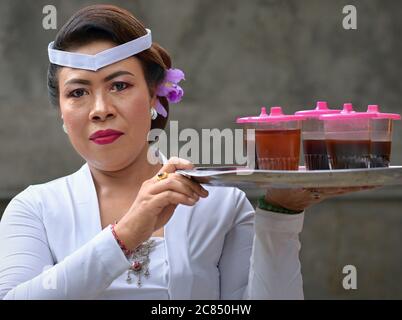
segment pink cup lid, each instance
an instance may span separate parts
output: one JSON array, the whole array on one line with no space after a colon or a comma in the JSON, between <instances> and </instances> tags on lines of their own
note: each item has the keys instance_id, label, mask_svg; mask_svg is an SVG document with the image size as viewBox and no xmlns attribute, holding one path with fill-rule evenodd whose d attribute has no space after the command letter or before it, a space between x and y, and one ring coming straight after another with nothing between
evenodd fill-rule
<instances>
[{"instance_id":1,"label":"pink cup lid","mask_svg":"<svg viewBox=\"0 0 402 320\"><path fill-rule=\"evenodd\" d=\"M328 108L328 106L327 102L323 101L318 101L316 104L316 108L311 110L302 110L295 113L295 115L301 115L306 117L307 118L318 118L321 116L319 115L328 114L337 114L341 112L341 110L332 110Z\"/></svg>"},{"instance_id":2,"label":"pink cup lid","mask_svg":"<svg viewBox=\"0 0 402 320\"><path fill-rule=\"evenodd\" d=\"M349 119L347 120L364 119L369 119L373 117L373 115L369 113L363 112L354 112L352 103L346 103L343 105L343 109L340 113L334 114L325 114L320 116L319 119L322 120L344 120Z\"/></svg>"},{"instance_id":3,"label":"pink cup lid","mask_svg":"<svg viewBox=\"0 0 402 320\"><path fill-rule=\"evenodd\" d=\"M401 120L401 116L398 114L385 113L381 113L378 105L368 105L367 113L373 114L374 118L383 119Z\"/></svg>"},{"instance_id":4,"label":"pink cup lid","mask_svg":"<svg viewBox=\"0 0 402 320\"><path fill-rule=\"evenodd\" d=\"M237 118L236 123L259 123L270 122L270 123L274 122L293 121L298 121L303 120L306 118L304 116L296 115L287 115L283 114L282 109L280 106L275 106L270 108L270 114L268 115L265 107L261 107L261 112L259 116L251 116L247 117Z\"/></svg>"}]
</instances>

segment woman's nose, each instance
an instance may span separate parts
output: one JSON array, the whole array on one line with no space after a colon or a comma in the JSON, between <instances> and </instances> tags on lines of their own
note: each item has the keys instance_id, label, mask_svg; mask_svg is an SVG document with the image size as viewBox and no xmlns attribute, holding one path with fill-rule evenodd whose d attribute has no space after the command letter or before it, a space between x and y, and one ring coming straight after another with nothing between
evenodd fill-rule
<instances>
[{"instance_id":1,"label":"woman's nose","mask_svg":"<svg viewBox=\"0 0 402 320\"><path fill-rule=\"evenodd\" d=\"M109 118L114 118L116 115L116 111L112 104L104 97L100 96L96 98L94 107L91 111L90 115L90 119L96 121L104 121Z\"/></svg>"}]
</instances>

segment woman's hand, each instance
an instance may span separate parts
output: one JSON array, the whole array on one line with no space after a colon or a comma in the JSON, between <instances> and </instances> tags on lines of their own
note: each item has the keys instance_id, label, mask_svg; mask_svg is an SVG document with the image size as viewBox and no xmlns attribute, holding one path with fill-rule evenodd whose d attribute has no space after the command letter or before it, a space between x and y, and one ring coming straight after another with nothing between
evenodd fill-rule
<instances>
[{"instance_id":1,"label":"woman's hand","mask_svg":"<svg viewBox=\"0 0 402 320\"><path fill-rule=\"evenodd\" d=\"M192 169L193 165L189 161L175 157L171 157L158 173L166 172L169 176L165 179L159 181L156 175L143 183L132 206L115 227L115 231L120 239L124 242L129 249L133 249L151 236L153 232L161 228L168 222L177 206L180 204L192 206L202 197L204 198L208 196L208 191L203 188L200 184L174 172L180 169Z\"/></svg>"},{"instance_id":2,"label":"woman's hand","mask_svg":"<svg viewBox=\"0 0 402 320\"><path fill-rule=\"evenodd\" d=\"M312 205L320 202L326 199L336 196L350 193L359 191L366 190L374 189L374 187L346 187L342 188L319 188L315 189L311 188L289 189L267 189L265 197L265 200L273 205L278 206L294 211L303 211L308 207Z\"/></svg>"}]
</instances>

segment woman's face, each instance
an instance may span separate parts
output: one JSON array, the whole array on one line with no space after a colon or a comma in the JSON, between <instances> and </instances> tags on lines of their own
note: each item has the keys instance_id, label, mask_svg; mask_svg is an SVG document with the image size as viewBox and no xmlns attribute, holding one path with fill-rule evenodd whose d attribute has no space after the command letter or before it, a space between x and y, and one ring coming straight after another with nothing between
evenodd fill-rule
<instances>
[{"instance_id":1,"label":"woman's face","mask_svg":"<svg viewBox=\"0 0 402 320\"><path fill-rule=\"evenodd\" d=\"M108 66L96 72L64 67L59 72L60 104L61 112L71 142L76 151L92 166L100 170L109 171L115 171L123 169L136 160L140 154L144 154L144 149L148 146L147 137L151 124L150 107L155 106L156 98L150 96L148 88L140 61L134 57L129 58ZM97 41L80 47L73 52L77 52L92 55L115 46L113 43L105 41ZM122 133L106 137L93 138L93 134L101 130L113 129Z\"/></svg>"}]
</instances>

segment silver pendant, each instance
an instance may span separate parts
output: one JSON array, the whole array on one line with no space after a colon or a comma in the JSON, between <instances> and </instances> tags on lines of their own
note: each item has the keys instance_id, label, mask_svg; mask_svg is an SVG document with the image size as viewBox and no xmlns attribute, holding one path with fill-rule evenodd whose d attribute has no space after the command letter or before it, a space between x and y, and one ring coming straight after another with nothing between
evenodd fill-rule
<instances>
[{"instance_id":1,"label":"silver pendant","mask_svg":"<svg viewBox=\"0 0 402 320\"><path fill-rule=\"evenodd\" d=\"M138 246L134 251L132 255L129 260L130 260L131 265L127 273L126 283L131 284L132 282L131 273L134 273L137 277L136 283L138 288L142 287L141 275L144 274L145 278L150 278L149 266L150 260L149 255L155 245L155 240L151 239Z\"/></svg>"},{"instance_id":2,"label":"silver pendant","mask_svg":"<svg viewBox=\"0 0 402 320\"><path fill-rule=\"evenodd\" d=\"M128 270L127 279L126 277L126 282L130 284L132 281L132 279L130 275L130 273Z\"/></svg>"}]
</instances>

